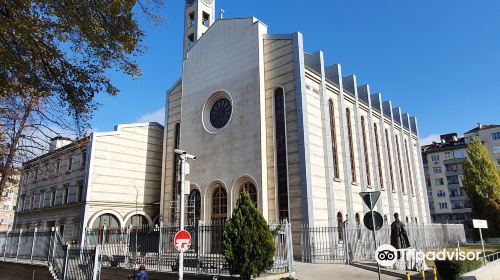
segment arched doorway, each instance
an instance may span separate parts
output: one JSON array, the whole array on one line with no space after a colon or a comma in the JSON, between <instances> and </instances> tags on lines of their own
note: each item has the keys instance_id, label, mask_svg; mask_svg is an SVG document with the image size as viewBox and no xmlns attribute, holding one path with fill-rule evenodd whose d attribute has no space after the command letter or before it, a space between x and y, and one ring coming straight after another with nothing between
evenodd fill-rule
<instances>
[{"instance_id":1,"label":"arched doorway","mask_svg":"<svg viewBox=\"0 0 500 280\"><path fill-rule=\"evenodd\" d=\"M194 189L190 192L188 199L188 216L187 214L188 220L188 224L193 225L198 221L200 220L201 216L201 195L199 191L200 190Z\"/></svg>"},{"instance_id":2,"label":"arched doorway","mask_svg":"<svg viewBox=\"0 0 500 280\"><path fill-rule=\"evenodd\" d=\"M240 189L240 191L239 195L241 196L241 194L245 191L248 193L253 203L256 208L258 207L258 201L257 190L255 186L252 182L246 181L248 182L243 183Z\"/></svg>"}]
</instances>

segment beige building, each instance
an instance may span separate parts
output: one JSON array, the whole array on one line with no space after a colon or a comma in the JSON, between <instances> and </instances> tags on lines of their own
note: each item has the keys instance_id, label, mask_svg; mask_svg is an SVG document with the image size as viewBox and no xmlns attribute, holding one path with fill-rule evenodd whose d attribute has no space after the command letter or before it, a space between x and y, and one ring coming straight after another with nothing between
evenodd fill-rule
<instances>
[{"instance_id":1,"label":"beige building","mask_svg":"<svg viewBox=\"0 0 500 280\"><path fill-rule=\"evenodd\" d=\"M472 137L478 137L483 143L488 150L492 158L497 164L498 169L500 170L500 125L479 125L477 127L466 132L464 137L460 137L455 133L441 135L439 144L435 142L429 145L422 146L422 155L426 179L427 191L432 220L439 223L458 223L463 224L467 238L472 238L472 229L473 231L471 216L472 211L469 205L469 200L465 192L462 188L463 173L464 165L467 160L467 145L471 140Z\"/></svg>"},{"instance_id":2,"label":"beige building","mask_svg":"<svg viewBox=\"0 0 500 280\"><path fill-rule=\"evenodd\" d=\"M94 132L89 137L73 142L69 139L59 138L53 139L50 152L23 164L23 171L20 189L19 206L16 215L16 228L52 227L58 227L66 241L80 241L83 228L92 227L120 228L130 225L152 224L159 219L159 206L163 136L163 126L156 123L118 125L113 132Z\"/></svg>"},{"instance_id":3,"label":"beige building","mask_svg":"<svg viewBox=\"0 0 500 280\"><path fill-rule=\"evenodd\" d=\"M17 202L17 197L19 185L20 171L21 170L15 169L15 173L11 176L11 180L7 182L6 188L0 196L0 231L8 231L12 229L14 220L14 215Z\"/></svg>"},{"instance_id":4,"label":"beige building","mask_svg":"<svg viewBox=\"0 0 500 280\"><path fill-rule=\"evenodd\" d=\"M377 93L371 93L368 85L358 85L354 75L344 76L340 65L325 65L323 52L319 51L311 53L305 52L302 34L270 34L266 25L255 18L241 18L214 20L214 1L202 0L186 0L186 30L184 44L188 49L185 54L181 79L167 92L162 203L164 222L176 221L179 214L178 162L173 151L177 147L197 156L197 160L191 162L189 202L195 205L194 214L187 218L209 221L223 220L230 216L242 189L248 190L267 221L290 220L295 233L302 224L337 226L347 218L358 223L367 211L358 193L364 191L382 191L376 210L390 222L396 212L409 223L430 223L430 218L421 159L416 118L407 114ZM205 24L210 26L204 33L193 32ZM204 23L199 18L199 14L206 14Z\"/></svg>"}]
</instances>

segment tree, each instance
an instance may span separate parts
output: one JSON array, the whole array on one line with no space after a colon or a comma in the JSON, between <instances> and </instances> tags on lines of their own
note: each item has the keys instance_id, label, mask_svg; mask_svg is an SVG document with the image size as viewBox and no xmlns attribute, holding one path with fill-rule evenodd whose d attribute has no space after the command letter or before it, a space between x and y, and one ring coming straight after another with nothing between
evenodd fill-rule
<instances>
[{"instance_id":1,"label":"tree","mask_svg":"<svg viewBox=\"0 0 500 280\"><path fill-rule=\"evenodd\" d=\"M2 0L0 4L0 175L0 192L2 191L16 164L44 152L49 138L68 131L80 137L88 126L88 122L97 106L94 97L100 93L116 95L119 91L107 76L108 71L114 69L132 77L137 77L142 73L133 58L143 50L140 44L145 33L140 29L136 16L138 11L142 11L155 21L159 19L150 12L153 7L161 6L163 0L126 0Z\"/></svg>"},{"instance_id":2,"label":"tree","mask_svg":"<svg viewBox=\"0 0 500 280\"><path fill-rule=\"evenodd\" d=\"M497 169L487 150L477 138L473 138L467 149L468 158L465 164L464 172L463 187L470 200L473 218L487 219L489 228L486 232L488 236L498 236L500 233L500 173Z\"/></svg>"},{"instance_id":3,"label":"tree","mask_svg":"<svg viewBox=\"0 0 500 280\"><path fill-rule=\"evenodd\" d=\"M225 224L224 233L223 251L231 274L238 274L245 279L250 279L251 276L255 277L272 268L274 261L273 259L275 250L274 237L276 233L270 229L264 218L255 206L247 192L243 192L237 202L237 205L232 216Z\"/></svg>"}]
</instances>

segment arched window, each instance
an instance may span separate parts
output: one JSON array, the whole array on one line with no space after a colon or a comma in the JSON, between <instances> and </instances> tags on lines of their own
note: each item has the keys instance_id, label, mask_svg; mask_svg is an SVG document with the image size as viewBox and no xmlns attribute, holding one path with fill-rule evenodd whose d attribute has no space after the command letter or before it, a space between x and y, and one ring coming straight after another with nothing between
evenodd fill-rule
<instances>
[{"instance_id":1,"label":"arched window","mask_svg":"<svg viewBox=\"0 0 500 280\"><path fill-rule=\"evenodd\" d=\"M120 223L117 217L111 214L103 214L98 217L94 222L92 226L93 228L97 228L102 229L105 225L107 229L113 229L120 228Z\"/></svg>"},{"instance_id":2,"label":"arched window","mask_svg":"<svg viewBox=\"0 0 500 280\"><path fill-rule=\"evenodd\" d=\"M371 185L370 163L369 161L368 150L367 140L366 131L365 119L364 116L361 116L362 137L362 139L364 151L365 164L365 168L367 179L367 184L370 185Z\"/></svg>"},{"instance_id":3,"label":"arched window","mask_svg":"<svg viewBox=\"0 0 500 280\"><path fill-rule=\"evenodd\" d=\"M338 154L336 138L336 127L335 123L334 106L332 99L329 99L329 104L330 124L330 129L332 146L333 164L334 171L334 175L335 179L340 177L338 159Z\"/></svg>"},{"instance_id":4,"label":"arched window","mask_svg":"<svg viewBox=\"0 0 500 280\"><path fill-rule=\"evenodd\" d=\"M195 224L199 219L200 221L201 213L201 195L199 191L200 190L194 189L190 192L188 199L188 223L191 224Z\"/></svg>"},{"instance_id":5,"label":"arched window","mask_svg":"<svg viewBox=\"0 0 500 280\"><path fill-rule=\"evenodd\" d=\"M219 223L223 223L227 218L227 193L225 189L221 186L217 184L212 195L212 213L211 218L212 222Z\"/></svg>"},{"instance_id":6,"label":"arched window","mask_svg":"<svg viewBox=\"0 0 500 280\"><path fill-rule=\"evenodd\" d=\"M408 173L410 184L410 190L412 195L416 194L414 192L412 173L412 170L410 162L410 156L408 148L407 140L405 138L405 147L406 157Z\"/></svg>"},{"instance_id":7,"label":"arched window","mask_svg":"<svg viewBox=\"0 0 500 280\"><path fill-rule=\"evenodd\" d=\"M240 189L240 195L245 191L248 193L255 207L258 207L258 203L257 192L256 188L254 184L250 182L244 182Z\"/></svg>"},{"instance_id":8,"label":"arched window","mask_svg":"<svg viewBox=\"0 0 500 280\"><path fill-rule=\"evenodd\" d=\"M142 215L138 214L136 215L134 215L129 218L126 223L126 228L130 227L128 226L137 227L142 227L148 225L148 221L146 217Z\"/></svg>"},{"instance_id":9,"label":"arched window","mask_svg":"<svg viewBox=\"0 0 500 280\"><path fill-rule=\"evenodd\" d=\"M276 89L274 94L275 126L275 136L276 164L278 207L278 215L280 220L288 219L289 215L288 208L288 184L287 161L286 132L286 124L285 107L284 92L281 87Z\"/></svg>"},{"instance_id":10,"label":"arched window","mask_svg":"<svg viewBox=\"0 0 500 280\"><path fill-rule=\"evenodd\" d=\"M343 217L341 212L338 212L337 215L338 228L338 232L339 240L343 240Z\"/></svg>"},{"instance_id":11,"label":"arched window","mask_svg":"<svg viewBox=\"0 0 500 280\"><path fill-rule=\"evenodd\" d=\"M404 193L406 193L404 181L403 169L401 160L401 156L399 142L398 136L396 134L395 138L396 142L396 148L398 163L399 170L400 180L402 191Z\"/></svg>"},{"instance_id":12,"label":"arched window","mask_svg":"<svg viewBox=\"0 0 500 280\"><path fill-rule=\"evenodd\" d=\"M346 107L346 116L347 122L348 138L349 144L350 158L351 174L352 178L352 182L357 182L356 171L356 167L354 155L354 149L352 133L352 127L350 109Z\"/></svg>"},{"instance_id":13,"label":"arched window","mask_svg":"<svg viewBox=\"0 0 500 280\"><path fill-rule=\"evenodd\" d=\"M392 167L392 157L390 145L390 140L387 129L385 129L385 137L387 149L388 159L389 168L392 191L394 192L395 191L395 187L394 178Z\"/></svg>"},{"instance_id":14,"label":"arched window","mask_svg":"<svg viewBox=\"0 0 500 280\"><path fill-rule=\"evenodd\" d=\"M381 159L380 148L379 140L378 131L376 123L374 123L374 131L375 145L377 158L378 168L379 181L380 185L380 189L382 190L386 187L384 187L383 175Z\"/></svg>"}]
</instances>

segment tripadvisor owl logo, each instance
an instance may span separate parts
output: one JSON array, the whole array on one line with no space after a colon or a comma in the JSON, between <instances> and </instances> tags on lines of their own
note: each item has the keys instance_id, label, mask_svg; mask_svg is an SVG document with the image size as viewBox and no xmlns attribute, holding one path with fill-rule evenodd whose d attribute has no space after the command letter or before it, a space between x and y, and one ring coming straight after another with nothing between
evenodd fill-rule
<instances>
[{"instance_id":1,"label":"tripadvisor owl logo","mask_svg":"<svg viewBox=\"0 0 500 280\"><path fill-rule=\"evenodd\" d=\"M418 262L427 260L431 261L440 260L458 260L462 261L467 260L479 260L481 252L475 252L471 251L467 252L461 251L458 248L453 250L448 250L444 249L437 251L429 251L425 253L421 250L414 249L410 248L404 249L397 249L393 246L389 244L383 244L378 247L375 253L375 260L382 266L386 267L390 267L394 265L399 258L406 260L410 258Z\"/></svg>"}]
</instances>

